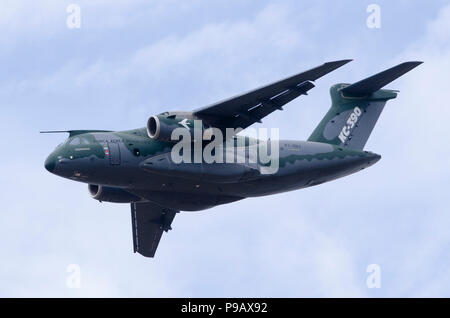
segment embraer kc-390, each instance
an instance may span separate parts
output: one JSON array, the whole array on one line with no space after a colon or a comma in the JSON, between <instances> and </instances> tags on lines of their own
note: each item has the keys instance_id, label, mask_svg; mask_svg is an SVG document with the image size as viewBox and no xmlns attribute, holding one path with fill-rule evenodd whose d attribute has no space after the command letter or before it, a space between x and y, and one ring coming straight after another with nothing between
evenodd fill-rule
<instances>
[{"instance_id":1,"label":"embraer kc-390","mask_svg":"<svg viewBox=\"0 0 450 318\"><path fill-rule=\"evenodd\" d=\"M153 258L163 232L169 230L176 213L183 211L197 211L251 197L263 196L317 185L354 173L372 165L380 159L380 155L363 150L365 145L387 101L396 98L398 92L381 88L423 62L409 62L403 63L353 84L337 84L330 87L332 106L306 141L278 140L253 138L237 134L241 129L245 129L301 95L305 95L316 85L312 82L352 60L342 60L326 63L307 71L217 103L191 111L170 111L149 117L145 128L122 131L88 130L68 130L69 138L52 152L45 161L45 168L50 172L59 176L88 184L88 189L92 197L100 201L130 204L134 252ZM233 160L210 160L202 156L207 149L213 159L223 157ZM260 160L261 151L272 155L269 161ZM256 150L256 160L251 154Z\"/></svg>"}]
</instances>

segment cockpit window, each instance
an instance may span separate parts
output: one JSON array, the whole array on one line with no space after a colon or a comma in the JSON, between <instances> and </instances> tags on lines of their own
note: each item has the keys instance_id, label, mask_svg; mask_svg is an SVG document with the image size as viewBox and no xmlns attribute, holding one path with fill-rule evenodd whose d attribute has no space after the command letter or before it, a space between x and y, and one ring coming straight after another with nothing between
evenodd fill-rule
<instances>
[{"instance_id":1,"label":"cockpit window","mask_svg":"<svg viewBox=\"0 0 450 318\"><path fill-rule=\"evenodd\" d=\"M76 137L75 138L71 140L69 144L72 145L80 145L80 138Z\"/></svg>"}]
</instances>

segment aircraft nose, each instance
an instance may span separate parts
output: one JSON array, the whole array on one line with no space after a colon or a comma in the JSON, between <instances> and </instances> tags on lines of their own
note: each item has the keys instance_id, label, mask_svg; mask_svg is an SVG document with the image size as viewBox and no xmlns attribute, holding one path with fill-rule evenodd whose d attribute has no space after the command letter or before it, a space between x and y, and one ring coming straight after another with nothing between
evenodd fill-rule
<instances>
[{"instance_id":1,"label":"aircraft nose","mask_svg":"<svg viewBox=\"0 0 450 318\"><path fill-rule=\"evenodd\" d=\"M45 169L50 172L52 173L54 171L56 164L56 158L53 158L55 157L51 155L49 156L48 156L44 163Z\"/></svg>"}]
</instances>

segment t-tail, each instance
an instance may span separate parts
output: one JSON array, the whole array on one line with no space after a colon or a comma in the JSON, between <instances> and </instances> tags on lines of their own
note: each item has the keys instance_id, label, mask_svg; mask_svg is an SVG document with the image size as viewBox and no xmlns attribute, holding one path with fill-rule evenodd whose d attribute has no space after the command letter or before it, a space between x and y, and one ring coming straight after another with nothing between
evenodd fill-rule
<instances>
[{"instance_id":1,"label":"t-tail","mask_svg":"<svg viewBox=\"0 0 450 318\"><path fill-rule=\"evenodd\" d=\"M403 63L353 84L339 84L333 85L330 89L332 104L331 108L307 140L332 144L357 150L362 150L366 143L387 101L396 98L398 92L393 90L381 89L383 87L422 63L413 61Z\"/></svg>"}]
</instances>

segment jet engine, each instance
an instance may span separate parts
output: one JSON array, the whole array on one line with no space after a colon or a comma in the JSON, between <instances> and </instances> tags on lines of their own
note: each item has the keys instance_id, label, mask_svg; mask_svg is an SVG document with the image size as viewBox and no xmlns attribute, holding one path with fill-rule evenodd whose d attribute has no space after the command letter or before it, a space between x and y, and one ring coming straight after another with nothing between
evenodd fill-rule
<instances>
[{"instance_id":1,"label":"jet engine","mask_svg":"<svg viewBox=\"0 0 450 318\"><path fill-rule=\"evenodd\" d=\"M119 188L109 187L100 186L100 185L89 184L88 187L89 192L92 197L93 198L101 202L104 201L106 202L123 203L137 202L141 200L141 198Z\"/></svg>"},{"instance_id":2,"label":"jet engine","mask_svg":"<svg viewBox=\"0 0 450 318\"><path fill-rule=\"evenodd\" d=\"M158 115L156 116L152 116L148 119L147 124L147 133L150 138L153 139L165 142L178 142L178 140L172 140L172 133L175 129L179 128L188 130L192 139L194 139L196 135L195 133L195 129L198 129L200 133L199 138L202 138L203 128L201 124L197 127L192 119L175 117L175 115L168 116Z\"/></svg>"}]
</instances>

